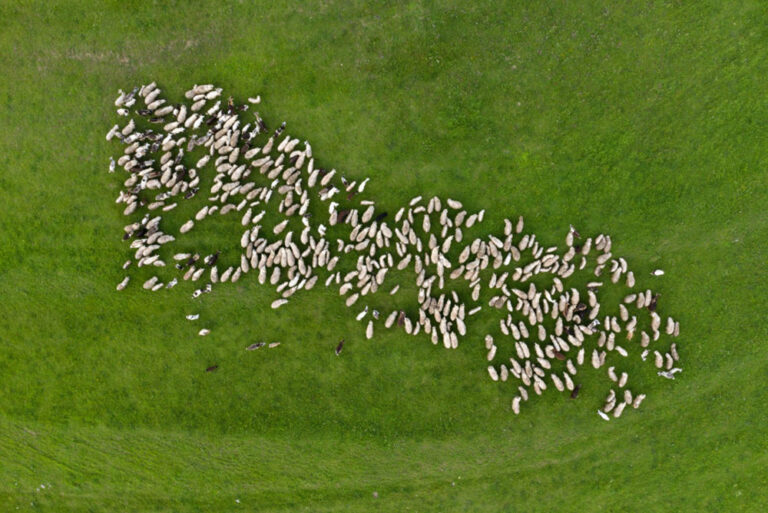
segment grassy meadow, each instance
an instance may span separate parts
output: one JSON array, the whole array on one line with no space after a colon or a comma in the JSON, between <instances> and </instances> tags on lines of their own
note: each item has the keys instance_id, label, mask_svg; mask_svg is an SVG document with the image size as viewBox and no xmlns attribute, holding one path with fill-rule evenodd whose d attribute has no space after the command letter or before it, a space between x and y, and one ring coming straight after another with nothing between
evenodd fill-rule
<instances>
[{"instance_id":1,"label":"grassy meadow","mask_svg":"<svg viewBox=\"0 0 768 513\"><path fill-rule=\"evenodd\" d=\"M135 512L454 512L760 512L768 502L767 324L761 311L768 303L768 13L763 2L430 1L118 2L0 0L0 511ZM528 228L547 244L560 244L571 222L584 234L609 233L643 286L662 292L660 311L681 321L680 351L684 372L674 381L659 379L648 365L632 372L633 381L648 397L642 407L606 424L595 415L607 390L604 372L585 368L579 400L548 391L516 417L509 411L513 388L488 380L482 335L492 322L476 324L455 352L395 331L379 330L371 341L335 291L320 285L273 312L274 290L247 276L236 284L219 287L195 308L213 332L203 339L183 316L191 311L190 284L152 295L135 283L119 294L115 290L129 251L121 236L125 220L114 200L124 177L107 173L108 159L118 147L103 136L116 120L113 103L118 90L153 81L178 100L191 84L213 82L240 99L261 94L260 113L274 125L287 120L289 133L311 142L317 162L358 180L371 176L365 195L393 211L419 193L454 197L472 209L487 209L484 230L499 228L504 217L524 215ZM237 245L240 225L216 223L194 234L214 246ZM245 352L244 346L260 339L283 342L277 350ZM340 358L332 354L339 337L348 341ZM661 279L648 276L658 266L667 272Z\"/></svg>"}]
</instances>

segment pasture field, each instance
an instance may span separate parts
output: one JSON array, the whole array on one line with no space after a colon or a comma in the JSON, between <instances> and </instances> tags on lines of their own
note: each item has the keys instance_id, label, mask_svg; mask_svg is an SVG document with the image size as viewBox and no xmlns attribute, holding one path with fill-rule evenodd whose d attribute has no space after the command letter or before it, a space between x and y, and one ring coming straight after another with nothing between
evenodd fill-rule
<instances>
[{"instance_id":1,"label":"pasture field","mask_svg":"<svg viewBox=\"0 0 768 513\"><path fill-rule=\"evenodd\" d=\"M0 511L145 512L251 511L268 512L519 512L763 512L768 501L768 321L768 87L768 15L763 1L641 2L487 1L117 2L0 0ZM470 209L487 208L485 228L501 227L502 217L524 215L529 228L547 243L561 244L571 222L584 234L611 233L616 254L626 257L642 286L661 291L660 309L681 321L680 351L684 372L674 381L659 379L649 366L633 368L632 379L648 396L642 407L608 423L596 417L607 387L604 371L584 370L582 395L575 401L549 390L515 418L510 411L511 388L488 380L482 336L485 326L476 324L455 352L394 331L379 330L370 342L337 293L320 285L273 312L274 290L260 286L251 275L206 297L199 310L213 334L201 339L182 315L190 313L189 284L155 295L134 285L116 293L128 249L120 238L125 220L114 200L122 178L107 173L108 158L119 146L103 139L113 122L116 91L154 80L176 99L194 83L213 82L239 98L262 94L261 114L274 125L287 120L289 133L311 141L317 161L352 178L372 177L365 194L393 211L418 193L458 198ZM198 234L215 247L237 244L240 231L223 224ZM245 352L244 346L261 339L283 341L277 350ZM332 350L342 336L348 341L340 358ZM658 266L667 272L661 279L648 276Z\"/></svg>"}]
</instances>

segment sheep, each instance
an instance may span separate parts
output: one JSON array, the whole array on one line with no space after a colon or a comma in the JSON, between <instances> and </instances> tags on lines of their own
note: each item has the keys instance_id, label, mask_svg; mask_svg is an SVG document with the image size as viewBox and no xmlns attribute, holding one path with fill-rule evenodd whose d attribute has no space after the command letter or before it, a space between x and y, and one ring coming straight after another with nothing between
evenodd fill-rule
<instances>
[{"instance_id":1,"label":"sheep","mask_svg":"<svg viewBox=\"0 0 768 513\"><path fill-rule=\"evenodd\" d=\"M271 308L274 309L280 308L282 306L288 303L288 299L276 299L278 300L274 300L271 304Z\"/></svg>"},{"instance_id":2,"label":"sheep","mask_svg":"<svg viewBox=\"0 0 768 513\"><path fill-rule=\"evenodd\" d=\"M127 125L120 130L120 133L124 136L128 136L132 133L135 128L135 123L133 119L131 119Z\"/></svg>"},{"instance_id":3,"label":"sheep","mask_svg":"<svg viewBox=\"0 0 768 513\"><path fill-rule=\"evenodd\" d=\"M551 379L553 382L558 391L564 391L564 387L563 383L557 375L553 373L553 374L550 375Z\"/></svg>"},{"instance_id":4,"label":"sheep","mask_svg":"<svg viewBox=\"0 0 768 513\"><path fill-rule=\"evenodd\" d=\"M673 335L675 328L675 322L673 318L668 316L667 320L666 327L665 331L667 335Z\"/></svg>"},{"instance_id":5,"label":"sheep","mask_svg":"<svg viewBox=\"0 0 768 513\"><path fill-rule=\"evenodd\" d=\"M625 295L616 316L601 317L597 292L604 282L589 281L586 291L564 290L562 280L585 267L593 245L597 251L595 276L610 272L614 284L624 277L627 288L635 287L635 276L623 258L611 256L612 238L603 234L582 239L573 226L567 231L565 253L558 253L558 247L544 247L534 234L523 234L524 219L504 219L503 236L491 234L463 244L463 230L483 221L485 210L469 214L458 200L433 197L426 203L416 196L394 216L395 226L386 226L386 212L376 213L373 201L366 200L343 211L332 198L339 190L334 184L337 172L316 168L309 143L294 151L300 141L284 134L285 122L261 145L254 139L268 129L256 112L256 123L243 126L231 98L227 108L221 109L221 91L210 84L194 87L184 95L190 102L174 106L167 102L153 83L138 92L148 106L139 113L161 124L160 133L137 129L135 120L111 129L106 139L118 138L124 145L123 156L110 162L110 171L121 165L130 175L118 200L127 216L144 209L170 211L178 203L166 204L175 195L194 196L206 170L215 169L209 202L179 228L182 235L216 211L221 215L242 210L241 263L222 272L206 257L211 282L193 293L193 298L210 291L213 283L236 281L251 269L259 269L257 278L263 285L268 279L280 296L271 305L279 309L297 290L312 288L318 279L313 269L333 269L349 252L360 258L355 274L341 282L342 273L330 274L325 286L338 285L348 307L383 286L392 266L404 271L412 264L417 277L419 316L413 320L397 309L387 314L384 327L403 326L407 334L427 333L432 341L454 349L467 331L466 318L477 314L483 307L460 303L457 294L432 297L435 289L444 289L447 280L465 279L470 286L472 301L479 302L482 270L493 268L490 286L496 293L488 305L510 314L500 322L500 330L515 339L517 356L525 362L493 367L498 379L506 382L510 373L540 395L547 386L544 378L548 372L555 388L579 393L573 381L578 366L584 363L588 335L598 335L598 349L592 350L591 364L597 369L604 365L608 350L626 357L629 352L617 343L615 335L623 330L631 341L638 327L638 318L630 314L630 305L651 311L651 330L638 329L644 360L651 342L659 338L661 329L673 337L679 335L679 323L667 316L663 329L656 309L658 296L648 290ZM176 240L158 229L160 220L147 219L126 227L125 239L135 243L137 266L164 266L156 248ZM267 204L275 191L280 197L278 210L285 216L271 231L285 238L271 243L259 234L265 210L254 217L257 206ZM320 185L320 199L330 201L328 218L311 219L308 189ZM198 280L205 271L189 254L176 254L174 260L186 279ZM658 369L674 380L677 349L673 343L668 354L654 353ZM348 227L352 236L339 238L336 256L326 226ZM363 191L370 178L358 182L340 178L350 199ZM190 170L181 163L186 142L186 152L204 148L204 154ZM288 219L297 214L304 226L299 243L293 244ZM539 290L529 284L539 273L553 276L552 287ZM130 108L133 95L120 92L117 108ZM157 278L144 285L152 290L176 285L176 278L165 285ZM486 345L486 361L493 362L499 348L492 341ZM566 362L567 371L557 375L551 371L553 359ZM248 178L254 168L271 182L271 186ZM554 335L545 328L545 317L551 317L555 325ZM633 404L637 399L624 390L624 403ZM453 247L460 245L457 263L449 254ZM205 121L206 135L191 135ZM372 338L373 319L366 326L366 337ZM616 381L624 388L627 378L624 372ZM518 401L527 399L527 390L521 387ZM533 260L518 264L528 250ZM567 358L572 347L578 349L576 357ZM127 277L117 286L120 291L128 284ZM160 188L155 197L140 197ZM394 295L401 285L386 288ZM368 308L355 317L362 322ZM280 152L274 159L270 156L274 147ZM511 319L519 313L525 321ZM528 283L528 290L514 283Z\"/></svg>"},{"instance_id":6,"label":"sheep","mask_svg":"<svg viewBox=\"0 0 768 513\"><path fill-rule=\"evenodd\" d=\"M123 290L126 287L130 280L130 277L126 276L117 286L116 289L119 291Z\"/></svg>"},{"instance_id":7,"label":"sheep","mask_svg":"<svg viewBox=\"0 0 768 513\"><path fill-rule=\"evenodd\" d=\"M660 316L655 312L651 312L651 327L653 331L658 331L661 321Z\"/></svg>"},{"instance_id":8,"label":"sheep","mask_svg":"<svg viewBox=\"0 0 768 513\"><path fill-rule=\"evenodd\" d=\"M204 206L195 214L195 218L198 222L204 219L208 213L209 206Z\"/></svg>"},{"instance_id":9,"label":"sheep","mask_svg":"<svg viewBox=\"0 0 768 513\"><path fill-rule=\"evenodd\" d=\"M593 349L592 352L592 365L595 369L599 369L601 364L600 359L600 355L597 351L597 349Z\"/></svg>"},{"instance_id":10,"label":"sheep","mask_svg":"<svg viewBox=\"0 0 768 513\"><path fill-rule=\"evenodd\" d=\"M667 371L658 372L657 374L662 376L668 379L675 379L674 376L677 373L682 372L682 368L673 368Z\"/></svg>"},{"instance_id":11,"label":"sheep","mask_svg":"<svg viewBox=\"0 0 768 513\"><path fill-rule=\"evenodd\" d=\"M275 235L279 234L284 230L287 225L289 220L287 219L279 223L273 228L273 232Z\"/></svg>"},{"instance_id":12,"label":"sheep","mask_svg":"<svg viewBox=\"0 0 768 513\"><path fill-rule=\"evenodd\" d=\"M187 222L183 224L180 228L180 233L184 234L188 232L192 229L194 225L194 221L192 220L188 220Z\"/></svg>"}]
</instances>

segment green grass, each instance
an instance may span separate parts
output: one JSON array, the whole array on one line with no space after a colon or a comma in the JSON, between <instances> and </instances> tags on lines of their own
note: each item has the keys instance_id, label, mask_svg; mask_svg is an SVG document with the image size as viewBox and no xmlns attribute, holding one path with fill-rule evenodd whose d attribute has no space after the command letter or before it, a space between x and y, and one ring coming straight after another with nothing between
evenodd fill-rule
<instances>
[{"instance_id":1,"label":"green grass","mask_svg":"<svg viewBox=\"0 0 768 513\"><path fill-rule=\"evenodd\" d=\"M762 511L768 500L768 419L765 388L768 221L768 105L764 85L768 70L768 21L762 2L424 2L367 4L360 2L199 2L194 8L182 2L18 2L0 1L0 511L41 511ZM116 90L152 80L176 97L191 84L213 81L237 96L263 95L262 114L274 124L286 119L290 133L311 140L317 160L354 178L373 177L365 193L390 210L427 191L460 199L471 209L487 208L486 227L499 226L502 217L525 214L528 227L547 243L559 242L571 222L587 233L608 232L644 284L663 292L662 311L681 320L680 352L686 370L676 382L656 379L649 369L637 377L648 397L642 408L607 424L594 415L605 391L597 374L588 374L578 402L548 392L516 419L509 410L510 388L487 380L482 343L468 340L455 352L381 329L370 342L334 292L319 286L277 311L269 310L272 293L249 278L206 297L200 312L214 331L202 340L182 317L190 308L187 285L164 295L115 290L127 252L119 237L123 219L113 201L120 183L105 170L115 146L105 143ZM244 347L256 339L283 340L279 349L246 353ZM220 245L236 236L211 228L196 234ZM340 336L349 341L340 359L331 351ZM661 265L668 274L652 282L647 272Z\"/></svg>"}]
</instances>

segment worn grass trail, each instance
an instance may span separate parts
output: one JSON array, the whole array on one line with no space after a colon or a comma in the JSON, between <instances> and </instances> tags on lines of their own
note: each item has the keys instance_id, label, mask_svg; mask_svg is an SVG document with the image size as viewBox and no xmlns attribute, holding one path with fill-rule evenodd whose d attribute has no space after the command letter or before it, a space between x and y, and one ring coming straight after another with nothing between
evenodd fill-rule
<instances>
[{"instance_id":1,"label":"worn grass trail","mask_svg":"<svg viewBox=\"0 0 768 513\"><path fill-rule=\"evenodd\" d=\"M761 1L621 5L521 2L367 4L362 2L245 4L206 1L197 5L124 2L99 7L76 1L0 4L0 510L19 511L505 511L759 511L768 498L765 359L768 207L768 105L763 88L768 65L767 19ZM451 352L422 340L379 330L371 342L335 293L319 287L275 312L268 308L273 296L250 279L216 290L199 309L214 331L203 340L183 318L190 306L186 288L162 295L114 290L126 250L118 235L124 220L114 204L116 177L105 172L112 148L103 141L117 88L155 80L169 93L209 80L241 96L262 94L266 118L311 141L318 160L356 178L372 176L365 193L390 210L427 191L461 199L468 208L487 208L486 227L500 226L502 217L522 214L545 243L560 243L570 222L589 235L605 231L645 284L661 291L664 311L681 321L680 353L686 369L675 383L633 373L648 397L642 409L605 424L593 413L604 397L604 376L586 373L578 404L548 392L516 419L509 412L510 389L488 381L480 335ZM242 349L256 339L282 340L279 350L247 353ZM332 349L341 336L349 341L338 359ZM655 266L668 271L662 280L647 276ZM211 232L212 247L232 237Z\"/></svg>"}]
</instances>

